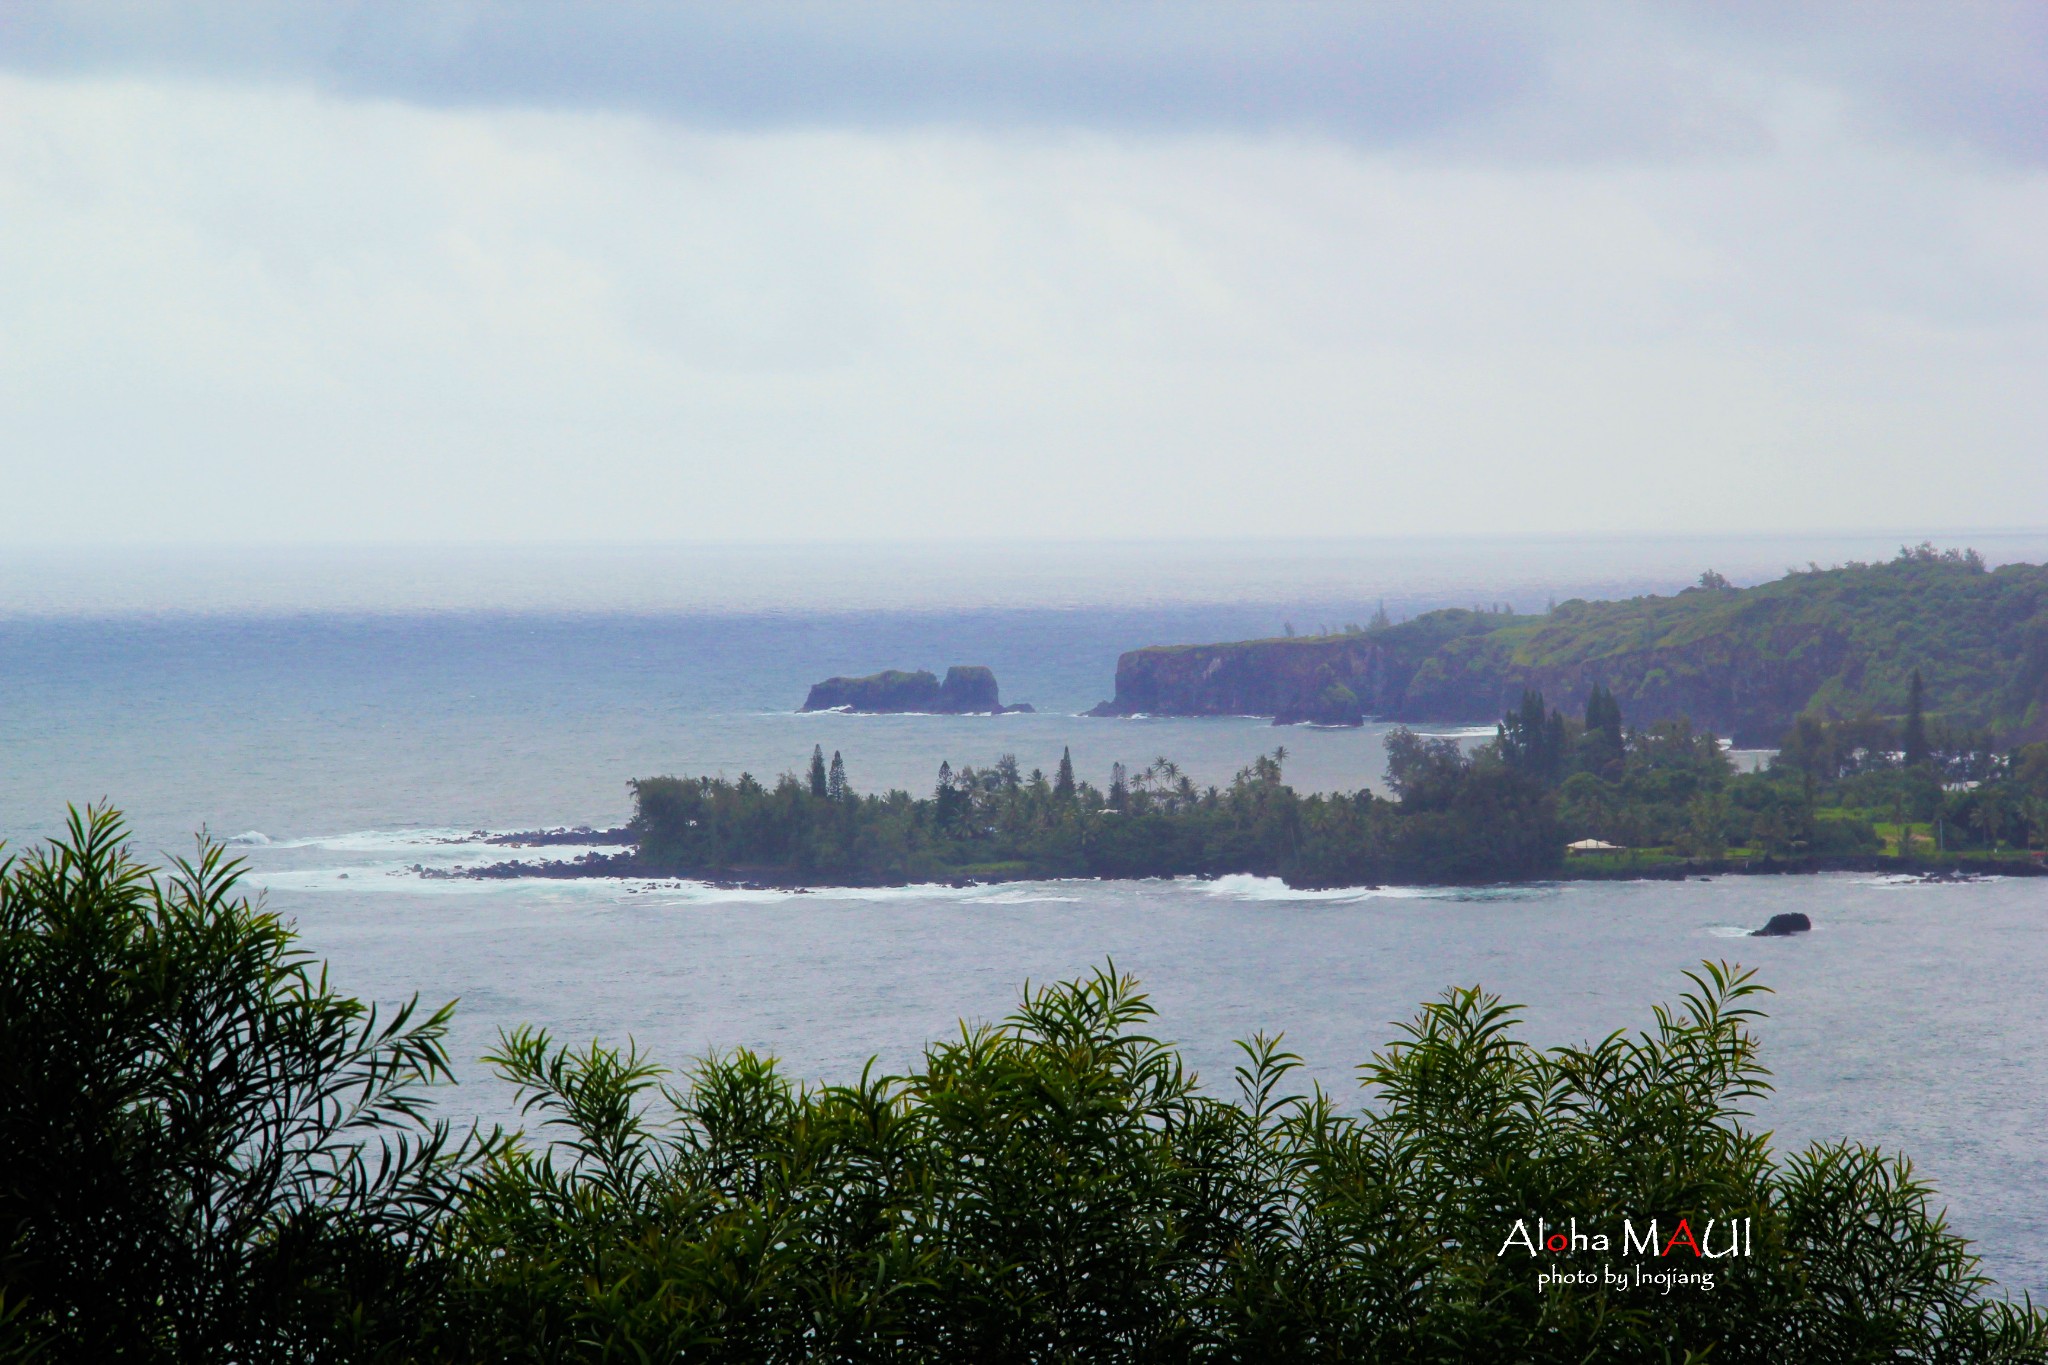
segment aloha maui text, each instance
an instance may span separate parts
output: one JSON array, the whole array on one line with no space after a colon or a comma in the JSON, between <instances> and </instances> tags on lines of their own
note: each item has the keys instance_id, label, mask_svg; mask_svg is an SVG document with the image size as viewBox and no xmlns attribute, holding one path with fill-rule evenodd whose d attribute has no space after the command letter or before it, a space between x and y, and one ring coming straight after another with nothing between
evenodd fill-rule
<instances>
[{"instance_id":1,"label":"aloha maui text","mask_svg":"<svg viewBox=\"0 0 2048 1365\"><path fill-rule=\"evenodd\" d=\"M1679 1218L1667 1233L1660 1229L1660 1219L1640 1223L1624 1217L1619 1230L1619 1246L1609 1232L1597 1229L1582 1230L1575 1217L1556 1227L1543 1220L1516 1219L1496 1256L1505 1257L1517 1249L1532 1258L1586 1253L1661 1258L1687 1255L1710 1261L1751 1255L1752 1219L1709 1218L1697 1230L1691 1218Z\"/></svg>"}]
</instances>

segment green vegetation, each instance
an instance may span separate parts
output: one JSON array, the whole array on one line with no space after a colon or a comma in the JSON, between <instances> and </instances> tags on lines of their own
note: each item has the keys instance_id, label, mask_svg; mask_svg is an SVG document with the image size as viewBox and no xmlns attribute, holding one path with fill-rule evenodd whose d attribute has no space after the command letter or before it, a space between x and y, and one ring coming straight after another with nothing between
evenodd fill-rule
<instances>
[{"instance_id":1,"label":"green vegetation","mask_svg":"<svg viewBox=\"0 0 2048 1365\"><path fill-rule=\"evenodd\" d=\"M281 925L233 893L238 869L213 846L162 876L129 859L114 815L74 816L67 837L0 872L0 1361L268 1361L366 1358L375 1344L416 1336L441 1298L442 1232L460 1174L479 1149L450 1143L446 1126L425 1118L423 1087L449 1075L442 1044L451 1008L420 1018L410 1005L388 1017L334 991Z\"/></svg>"},{"instance_id":2,"label":"green vegetation","mask_svg":"<svg viewBox=\"0 0 2048 1365\"><path fill-rule=\"evenodd\" d=\"M786 774L771 788L754 779L658 778L635 781L637 853L582 869L787 884L877 885L922 881L1252 874L1282 877L1292 885L1459 884L1679 870L1774 870L1868 866L1885 857L1930 867L1992 864L2023 871L2026 851L2048 846L2048 742L1998 754L1989 735L1926 721L1799 717L1766 770L1738 774L1719 739L1679 719L1626 727L1618 699L1596 684L1580 717L1566 717L1532 690L1500 723L1495 740L1468 753L1454 741L1397 729L1387 737L1389 800L1368 791L1303 796L1282 782L1284 748L1254 760L1225 787L1199 788L1166 757L1133 775L1117 764L1106 791L1076 779L1066 754L1053 781L1004 755L986 769L942 767L932 796L854 794L836 753L828 780L821 750L813 753L808 783ZM1566 857L1566 844L1591 838L1625 852Z\"/></svg>"},{"instance_id":3,"label":"green vegetation","mask_svg":"<svg viewBox=\"0 0 2048 1365\"><path fill-rule=\"evenodd\" d=\"M770 788L744 773L738 780L661 777L634 782L636 853L620 864L592 863L589 869L789 884L871 885L945 880L1252 874L1284 877L1298 885L1491 882L1553 875L1561 865L1563 838L1543 784L1500 762L1463 755L1455 741L1425 739L1403 731L1389 743L1394 801L1370 793L1301 796L1282 782L1284 747L1242 769L1227 787L1200 788L1165 757L1132 776L1117 764L1107 791L1075 779L1068 755L1052 781L1041 770L1025 775L1010 755L981 770L942 763L933 795L918 799L903 791L860 797L844 786L821 796L816 777L823 754L814 754L810 782L786 774Z\"/></svg>"},{"instance_id":4,"label":"green vegetation","mask_svg":"<svg viewBox=\"0 0 2048 1365\"><path fill-rule=\"evenodd\" d=\"M1941 551L1921 545L1886 563L1807 570L1746 590L1704 585L1670 597L1604 603L1564 602L1551 617L1526 618L1491 642L1491 656L1516 683L1563 696L1580 695L1574 679L1599 682L1616 693L1630 714L1644 720L1688 717L1747 743L1773 745L1799 714L1839 721L1882 719L1895 724L1914 707L1914 678L1922 679L1924 724L1955 733L1991 732L2009 744L2048 736L2048 567L2016 564L1989 571L1974 552ZM1463 661L1446 659L1446 671L1455 674Z\"/></svg>"},{"instance_id":5,"label":"green vegetation","mask_svg":"<svg viewBox=\"0 0 2048 1365\"><path fill-rule=\"evenodd\" d=\"M1595 688L1604 688L1640 725L1683 717L1752 748L1774 745L1798 716L1898 724L1917 703L1928 735L1990 733L2004 747L2048 739L2048 566L2009 564L1991 572L1974 552L1938 551L1923 545L1885 563L1791 572L1777 581L1739 590L1710 570L1697 586L1677 594L1607 602L1567 601L1542 616L1460 609L1428 613L1407 622L1324 636L1130 651L1119 660L1116 698L1097 709L1104 714L1254 714L1338 724L1365 715L1408 721L1461 721L1506 710L1524 690L1540 691L1576 712Z\"/></svg>"},{"instance_id":6,"label":"green vegetation","mask_svg":"<svg viewBox=\"0 0 2048 1365\"><path fill-rule=\"evenodd\" d=\"M1361 1068L1363 1104L1293 1085L1297 1062L1276 1038L1249 1040L1228 1097L1200 1087L1171 1047L1151 1036L1146 998L1114 971L1028 993L1015 1016L932 1044L908 1074L805 1087L745 1050L705 1059L674 1083L632 1048L564 1047L542 1032L508 1030L489 1061L523 1091L536 1131L455 1145L423 1115L421 1085L446 1077L446 1011L387 1022L326 986L275 920L233 894L236 868L211 849L164 881L129 860L114 816L96 815L0 877L0 1356L16 1361L1067 1362L1469 1361L2022 1362L2048 1354L2048 1315L1996 1297L1904 1159L1848 1144L1775 1155L1742 1108L1767 1087L1753 1031L1760 988L1745 972L1708 964L1643 1033L1541 1052L1515 1038L1516 1011L1475 987L1448 991ZM1541 1271L1593 1265L1527 1255L1511 1243L1516 1222L1616 1229L1625 1217L1726 1245L1728 1219L1750 1220L1749 1255L1711 1260L1616 1251L1591 1261L1715 1275L1714 1290L1540 1284Z\"/></svg>"},{"instance_id":7,"label":"green vegetation","mask_svg":"<svg viewBox=\"0 0 2048 1365\"><path fill-rule=\"evenodd\" d=\"M1988 734L1965 735L1944 727L1893 726L1881 720L1832 721L1809 715L1798 718L1766 769L1737 775L1712 737L1695 734L1683 719L1627 732L1617 746L1612 712L1592 720L1605 699L1591 699L1585 724L1544 711L1541 697L1530 693L1523 711L1502 724L1502 751L1520 755L1532 747L1521 736L1540 723L1565 753L1553 771L1561 826L1569 839L1595 838L1627 847L1627 858L1606 867L1645 870L1658 862L1721 865L1756 860L1792 865L1868 865L1881 856L1925 866L2013 866L2030 851L2048 847L2048 743L1996 754ZM1601 870L1598 860L1573 859L1576 871Z\"/></svg>"}]
</instances>

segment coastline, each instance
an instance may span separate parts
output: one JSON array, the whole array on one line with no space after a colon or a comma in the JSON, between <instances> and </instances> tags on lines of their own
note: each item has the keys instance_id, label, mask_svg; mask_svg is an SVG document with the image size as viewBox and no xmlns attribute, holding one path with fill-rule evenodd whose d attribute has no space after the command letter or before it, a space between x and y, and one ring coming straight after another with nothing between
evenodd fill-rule
<instances>
[{"instance_id":1,"label":"coastline","mask_svg":"<svg viewBox=\"0 0 2048 1365\"><path fill-rule=\"evenodd\" d=\"M1279 877L1291 890L1316 891L1538 886L1577 881L1677 881L1734 876L1793 876L1844 873L1901 876L1932 884L1993 878L2048 877L2048 862L2026 857L1904 859L1887 855L1819 855L1805 858L1614 860L1584 867L1568 863L1554 875L1507 880L1400 880L1349 882ZM635 849L613 854L590 852L572 860L511 860L477 866L419 870L426 880L567 880L601 878L692 881L723 890L813 891L908 886L949 886L957 889L1042 881L1111 882L1133 878L1029 868L992 868L962 876L915 881L800 875L749 868L691 869L645 862ZM494 836L490 842L510 847L537 847L549 842L568 842L563 830ZM1236 875L1272 876L1270 872L1246 868L1180 874L1198 882ZM585 835L579 842L598 842Z\"/></svg>"}]
</instances>

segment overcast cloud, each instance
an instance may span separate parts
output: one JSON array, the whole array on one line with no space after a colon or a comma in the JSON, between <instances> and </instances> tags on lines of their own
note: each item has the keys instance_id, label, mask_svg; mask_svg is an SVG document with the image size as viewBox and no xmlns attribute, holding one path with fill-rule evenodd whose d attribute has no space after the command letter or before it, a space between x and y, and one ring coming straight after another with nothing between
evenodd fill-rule
<instances>
[{"instance_id":1,"label":"overcast cloud","mask_svg":"<svg viewBox=\"0 0 2048 1365\"><path fill-rule=\"evenodd\" d=\"M2048 10L2040 6L751 5L260 5L208 8L18 3L0 10L0 458L16 541L616 540L1965 527L2042 524L2048 491Z\"/></svg>"}]
</instances>

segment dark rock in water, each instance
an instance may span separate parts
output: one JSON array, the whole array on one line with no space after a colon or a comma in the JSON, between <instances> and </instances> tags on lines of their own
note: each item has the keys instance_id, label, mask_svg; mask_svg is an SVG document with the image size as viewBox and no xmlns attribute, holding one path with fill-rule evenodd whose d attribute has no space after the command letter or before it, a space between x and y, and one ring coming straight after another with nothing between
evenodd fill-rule
<instances>
[{"instance_id":1,"label":"dark rock in water","mask_svg":"<svg viewBox=\"0 0 2048 1365\"><path fill-rule=\"evenodd\" d=\"M907 671L893 670L862 677L834 677L812 686L800 711L807 712L838 709L861 713L996 714L1033 711L1029 703L1005 707L1000 700L998 683L990 669L980 666L951 666L943 682L928 670Z\"/></svg>"},{"instance_id":2,"label":"dark rock in water","mask_svg":"<svg viewBox=\"0 0 2048 1365\"><path fill-rule=\"evenodd\" d=\"M984 666L954 666L949 668L939 690L940 709L949 713L999 713L1003 710L997 682L991 670Z\"/></svg>"},{"instance_id":3,"label":"dark rock in water","mask_svg":"<svg viewBox=\"0 0 2048 1365\"><path fill-rule=\"evenodd\" d=\"M1752 932L1752 936L1783 936L1810 931L1813 925L1805 913L1793 912L1774 915L1763 928Z\"/></svg>"},{"instance_id":4,"label":"dark rock in water","mask_svg":"<svg viewBox=\"0 0 2048 1365\"><path fill-rule=\"evenodd\" d=\"M860 677L833 677L812 686L801 709L806 712L834 709L872 712L937 710L939 679L926 669L913 672L890 670L881 673Z\"/></svg>"},{"instance_id":5,"label":"dark rock in water","mask_svg":"<svg viewBox=\"0 0 2048 1365\"><path fill-rule=\"evenodd\" d=\"M480 841L498 846L525 847L572 845L607 845L624 846L637 842L630 828L624 826L598 831L586 825L573 828L557 828L483 836Z\"/></svg>"}]
</instances>

